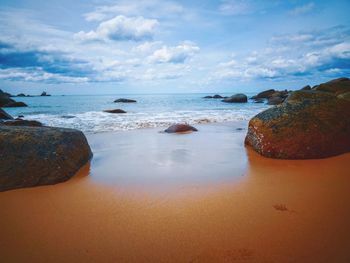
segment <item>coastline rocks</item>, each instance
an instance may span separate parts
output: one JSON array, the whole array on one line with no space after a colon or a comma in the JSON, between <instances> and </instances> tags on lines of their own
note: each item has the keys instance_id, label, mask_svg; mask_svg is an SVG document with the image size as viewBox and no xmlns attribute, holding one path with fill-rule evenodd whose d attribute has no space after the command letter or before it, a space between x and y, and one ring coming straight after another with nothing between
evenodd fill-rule
<instances>
[{"instance_id":1,"label":"coastline rocks","mask_svg":"<svg viewBox=\"0 0 350 263\"><path fill-rule=\"evenodd\" d=\"M255 100L254 98L254 103L264 103L265 100L262 98L256 98Z\"/></svg>"},{"instance_id":2,"label":"coastline rocks","mask_svg":"<svg viewBox=\"0 0 350 263\"><path fill-rule=\"evenodd\" d=\"M277 96L275 97L270 97L268 100L267 104L270 105L277 105L281 104L284 100L285 99L281 97L277 97Z\"/></svg>"},{"instance_id":3,"label":"coastline rocks","mask_svg":"<svg viewBox=\"0 0 350 263\"><path fill-rule=\"evenodd\" d=\"M15 96L19 97L25 97L27 96L23 93L20 93Z\"/></svg>"},{"instance_id":4,"label":"coastline rocks","mask_svg":"<svg viewBox=\"0 0 350 263\"><path fill-rule=\"evenodd\" d=\"M43 91L40 96L52 96L49 94L46 93L48 92Z\"/></svg>"},{"instance_id":5,"label":"coastline rocks","mask_svg":"<svg viewBox=\"0 0 350 263\"><path fill-rule=\"evenodd\" d=\"M269 98L272 94L276 92L274 89L268 89L270 90L266 90L257 94L258 95L253 96L252 99L265 99Z\"/></svg>"},{"instance_id":6,"label":"coastline rocks","mask_svg":"<svg viewBox=\"0 0 350 263\"><path fill-rule=\"evenodd\" d=\"M19 102L13 101L15 102L10 102L4 105L3 107L27 107L28 105L23 102Z\"/></svg>"},{"instance_id":7,"label":"coastline rocks","mask_svg":"<svg viewBox=\"0 0 350 263\"><path fill-rule=\"evenodd\" d=\"M323 158L340 154L350 151L350 101L339 99L334 95L326 92L308 91L294 91L281 105L270 108L258 114L250 120L247 135L245 139L245 144L253 147L257 152L266 157L282 159L308 159Z\"/></svg>"},{"instance_id":8,"label":"coastline rocks","mask_svg":"<svg viewBox=\"0 0 350 263\"><path fill-rule=\"evenodd\" d=\"M231 96L231 97L226 98L223 100L221 101L228 103L246 103L248 100L247 96L244 94L239 93L241 94L236 94Z\"/></svg>"},{"instance_id":9,"label":"coastline rocks","mask_svg":"<svg viewBox=\"0 0 350 263\"><path fill-rule=\"evenodd\" d=\"M308 86L304 86L301 90L311 90L312 89L310 85L306 85Z\"/></svg>"},{"instance_id":10,"label":"coastline rocks","mask_svg":"<svg viewBox=\"0 0 350 263\"><path fill-rule=\"evenodd\" d=\"M51 127L11 127L0 124L0 191L2 191L19 188L60 183L70 179L84 165L91 159L92 155L91 150L83 133L77 130Z\"/></svg>"},{"instance_id":11,"label":"coastline rocks","mask_svg":"<svg viewBox=\"0 0 350 263\"><path fill-rule=\"evenodd\" d=\"M2 123L2 125L9 126L26 126L35 127L39 127L43 126L41 122L33 120L23 120L19 118L18 118L14 120L9 120ZM1 126L1 122L0 124Z\"/></svg>"},{"instance_id":12,"label":"coastline rocks","mask_svg":"<svg viewBox=\"0 0 350 263\"><path fill-rule=\"evenodd\" d=\"M199 131L196 128L187 124L174 124L165 130L164 132L169 133L182 133L196 131L194 132Z\"/></svg>"},{"instance_id":13,"label":"coastline rocks","mask_svg":"<svg viewBox=\"0 0 350 263\"><path fill-rule=\"evenodd\" d=\"M121 98L114 101L116 103L135 103L138 101L130 99Z\"/></svg>"},{"instance_id":14,"label":"coastline rocks","mask_svg":"<svg viewBox=\"0 0 350 263\"><path fill-rule=\"evenodd\" d=\"M111 110L104 110L104 112L109 113L120 113L118 114L123 113L127 113L127 112L121 109L115 109Z\"/></svg>"},{"instance_id":15,"label":"coastline rocks","mask_svg":"<svg viewBox=\"0 0 350 263\"><path fill-rule=\"evenodd\" d=\"M217 94L213 96L206 96L202 98L209 99L221 99L225 97L222 96Z\"/></svg>"},{"instance_id":16,"label":"coastline rocks","mask_svg":"<svg viewBox=\"0 0 350 263\"><path fill-rule=\"evenodd\" d=\"M350 79L346 78L338 78L325 83L323 83L314 87L313 89L317 91L321 91L333 93L333 94L338 95L343 93L350 92Z\"/></svg>"},{"instance_id":17,"label":"coastline rocks","mask_svg":"<svg viewBox=\"0 0 350 263\"><path fill-rule=\"evenodd\" d=\"M0 121L1 119L4 120L11 120L14 118L11 116L6 112L0 108Z\"/></svg>"},{"instance_id":18,"label":"coastline rocks","mask_svg":"<svg viewBox=\"0 0 350 263\"><path fill-rule=\"evenodd\" d=\"M15 102L14 100L10 98L10 96L6 93L4 93L1 89L0 92L0 107L2 107L7 104Z\"/></svg>"}]
</instances>

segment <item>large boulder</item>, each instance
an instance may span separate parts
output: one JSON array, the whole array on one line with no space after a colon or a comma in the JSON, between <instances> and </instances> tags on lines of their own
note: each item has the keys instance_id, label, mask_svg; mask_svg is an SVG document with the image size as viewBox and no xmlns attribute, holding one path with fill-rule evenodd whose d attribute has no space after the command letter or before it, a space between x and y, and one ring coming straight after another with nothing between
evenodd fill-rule
<instances>
[{"instance_id":1,"label":"large boulder","mask_svg":"<svg viewBox=\"0 0 350 263\"><path fill-rule=\"evenodd\" d=\"M10 98L9 94L6 93L1 90L0 91L0 107L2 107L7 104L15 102L14 100Z\"/></svg>"},{"instance_id":2,"label":"large boulder","mask_svg":"<svg viewBox=\"0 0 350 263\"><path fill-rule=\"evenodd\" d=\"M350 92L346 92L346 93L339 94L337 97L341 99L344 99L350 101Z\"/></svg>"},{"instance_id":3,"label":"large boulder","mask_svg":"<svg viewBox=\"0 0 350 263\"><path fill-rule=\"evenodd\" d=\"M14 118L11 116L3 110L0 108L0 121L1 119L4 120L10 120Z\"/></svg>"},{"instance_id":4,"label":"large boulder","mask_svg":"<svg viewBox=\"0 0 350 263\"><path fill-rule=\"evenodd\" d=\"M257 94L258 95L253 96L252 99L255 99L260 98L265 99L269 98L272 94L276 92L274 89L268 89L270 90L266 90Z\"/></svg>"},{"instance_id":5,"label":"large boulder","mask_svg":"<svg viewBox=\"0 0 350 263\"><path fill-rule=\"evenodd\" d=\"M281 105L270 108L260 113L250 120L247 135L245 141L246 145L250 145L258 152L264 156L273 158L288 159L306 159L323 158L340 154L350 151L350 102L346 100L337 98L333 93L311 91L295 91Z\"/></svg>"},{"instance_id":6,"label":"large boulder","mask_svg":"<svg viewBox=\"0 0 350 263\"><path fill-rule=\"evenodd\" d=\"M69 179L84 165L91 159L92 153L87 141L83 133L77 130L51 127L11 127L0 124L0 191L10 190L11 189L53 184L63 182Z\"/></svg>"},{"instance_id":7,"label":"large boulder","mask_svg":"<svg viewBox=\"0 0 350 263\"><path fill-rule=\"evenodd\" d=\"M223 100L221 101L228 103L244 103L248 101L247 95L239 93L241 94L236 94L231 96L231 97L226 98Z\"/></svg>"},{"instance_id":8,"label":"large boulder","mask_svg":"<svg viewBox=\"0 0 350 263\"><path fill-rule=\"evenodd\" d=\"M282 103L285 99L283 97L273 96L274 97L270 97L268 100L268 103L266 104L271 105L278 105Z\"/></svg>"},{"instance_id":9,"label":"large boulder","mask_svg":"<svg viewBox=\"0 0 350 263\"><path fill-rule=\"evenodd\" d=\"M323 83L319 85L314 87L314 90L328 92L338 95L343 93L350 92L350 79L346 78L338 78L325 83Z\"/></svg>"},{"instance_id":10,"label":"large boulder","mask_svg":"<svg viewBox=\"0 0 350 263\"><path fill-rule=\"evenodd\" d=\"M0 123L0 124L8 126L25 126L38 127L43 126L41 122L33 120L25 120L18 118L19 119L4 121L6 122Z\"/></svg>"},{"instance_id":11,"label":"large boulder","mask_svg":"<svg viewBox=\"0 0 350 263\"><path fill-rule=\"evenodd\" d=\"M196 128L187 124L174 124L165 130L164 132L169 133L185 133L195 131L199 131Z\"/></svg>"},{"instance_id":12,"label":"large boulder","mask_svg":"<svg viewBox=\"0 0 350 263\"><path fill-rule=\"evenodd\" d=\"M121 98L114 101L116 103L135 103L138 101L130 99Z\"/></svg>"},{"instance_id":13,"label":"large boulder","mask_svg":"<svg viewBox=\"0 0 350 263\"><path fill-rule=\"evenodd\" d=\"M19 102L13 101L15 102L10 102L4 105L3 107L27 107L28 105L23 102Z\"/></svg>"}]
</instances>

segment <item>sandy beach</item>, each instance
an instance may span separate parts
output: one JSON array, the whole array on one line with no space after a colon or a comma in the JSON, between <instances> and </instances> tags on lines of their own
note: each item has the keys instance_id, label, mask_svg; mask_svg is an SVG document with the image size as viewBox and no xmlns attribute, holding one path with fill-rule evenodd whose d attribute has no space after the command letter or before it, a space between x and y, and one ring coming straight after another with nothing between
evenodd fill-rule
<instances>
[{"instance_id":1,"label":"sandy beach","mask_svg":"<svg viewBox=\"0 0 350 263\"><path fill-rule=\"evenodd\" d=\"M350 179L347 164L350 160L350 154L320 160L294 161L267 159L244 147L243 142L246 130L235 130L239 128L246 128L246 122L234 124L230 123L199 125L199 133L172 135L159 133L159 129L148 129L123 132L95 134L87 136L94 153L94 159L87 165L70 181L56 185L14 190L0 193L0 253L2 262L350 262L350 208L348 204Z\"/></svg>"}]
</instances>

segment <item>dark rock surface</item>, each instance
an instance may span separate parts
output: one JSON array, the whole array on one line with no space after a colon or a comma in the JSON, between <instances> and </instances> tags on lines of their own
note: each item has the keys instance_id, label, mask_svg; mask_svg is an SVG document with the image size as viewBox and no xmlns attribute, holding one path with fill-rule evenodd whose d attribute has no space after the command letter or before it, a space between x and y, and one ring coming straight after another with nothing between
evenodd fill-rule
<instances>
[{"instance_id":1,"label":"dark rock surface","mask_svg":"<svg viewBox=\"0 0 350 263\"><path fill-rule=\"evenodd\" d=\"M314 90L328 92L338 95L343 93L350 92L350 79L346 78L338 78L325 83L323 83L319 85L314 87Z\"/></svg>"},{"instance_id":2,"label":"dark rock surface","mask_svg":"<svg viewBox=\"0 0 350 263\"><path fill-rule=\"evenodd\" d=\"M346 93L339 94L337 97L340 99L344 99L350 101L350 92L346 92Z\"/></svg>"},{"instance_id":3,"label":"dark rock surface","mask_svg":"<svg viewBox=\"0 0 350 263\"><path fill-rule=\"evenodd\" d=\"M104 112L111 113L120 113L118 114L123 113L127 113L127 112L121 109L115 109L111 110L104 110Z\"/></svg>"},{"instance_id":4,"label":"dark rock surface","mask_svg":"<svg viewBox=\"0 0 350 263\"><path fill-rule=\"evenodd\" d=\"M25 126L38 127L43 126L41 122L33 120L23 120L19 118L18 118L14 120L9 120L2 123L2 125L11 126Z\"/></svg>"},{"instance_id":5,"label":"dark rock surface","mask_svg":"<svg viewBox=\"0 0 350 263\"><path fill-rule=\"evenodd\" d=\"M252 99L263 98L261 99L266 99L270 97L274 92L277 92L273 89L268 89L270 90L266 90L257 94L258 95L253 96Z\"/></svg>"},{"instance_id":6,"label":"dark rock surface","mask_svg":"<svg viewBox=\"0 0 350 263\"><path fill-rule=\"evenodd\" d=\"M19 102L13 101L15 102L10 102L2 106L5 107L27 107L28 105L23 102Z\"/></svg>"},{"instance_id":7,"label":"dark rock surface","mask_svg":"<svg viewBox=\"0 0 350 263\"><path fill-rule=\"evenodd\" d=\"M196 128L187 124L174 124L165 130L164 132L169 133L183 133L187 132L198 131Z\"/></svg>"},{"instance_id":8,"label":"dark rock surface","mask_svg":"<svg viewBox=\"0 0 350 263\"><path fill-rule=\"evenodd\" d=\"M251 146L259 153L267 157L283 159L308 159L323 158L340 154L350 151L350 101L338 98L333 94L328 92L306 91L295 91L280 105L268 109L260 113L250 120L248 131L245 141L246 144Z\"/></svg>"},{"instance_id":9,"label":"dark rock surface","mask_svg":"<svg viewBox=\"0 0 350 263\"><path fill-rule=\"evenodd\" d=\"M48 92L43 91L40 96L52 96L49 94L46 93Z\"/></svg>"},{"instance_id":10,"label":"dark rock surface","mask_svg":"<svg viewBox=\"0 0 350 263\"><path fill-rule=\"evenodd\" d=\"M60 183L70 179L84 165L91 159L92 155L91 150L83 133L77 130L49 127L11 127L0 124L0 191L10 190L11 189Z\"/></svg>"},{"instance_id":11,"label":"dark rock surface","mask_svg":"<svg viewBox=\"0 0 350 263\"><path fill-rule=\"evenodd\" d=\"M138 101L130 99L121 98L114 101L116 103L135 103Z\"/></svg>"},{"instance_id":12,"label":"dark rock surface","mask_svg":"<svg viewBox=\"0 0 350 263\"><path fill-rule=\"evenodd\" d=\"M304 86L301 90L311 90L312 89L310 85L306 85L308 86Z\"/></svg>"},{"instance_id":13,"label":"dark rock surface","mask_svg":"<svg viewBox=\"0 0 350 263\"><path fill-rule=\"evenodd\" d=\"M5 120L10 120L14 118L11 116L6 112L0 108L0 119Z\"/></svg>"},{"instance_id":14,"label":"dark rock surface","mask_svg":"<svg viewBox=\"0 0 350 263\"><path fill-rule=\"evenodd\" d=\"M275 97L270 97L268 100L267 104L270 105L277 105L281 104L284 100L285 99L281 97L277 97L277 96Z\"/></svg>"},{"instance_id":15,"label":"dark rock surface","mask_svg":"<svg viewBox=\"0 0 350 263\"><path fill-rule=\"evenodd\" d=\"M248 99L246 95L244 94L239 93L239 94L232 95L231 97L226 98L223 100L221 101L228 103L244 103L248 101Z\"/></svg>"},{"instance_id":16,"label":"dark rock surface","mask_svg":"<svg viewBox=\"0 0 350 263\"><path fill-rule=\"evenodd\" d=\"M14 100L10 98L9 94L4 92L1 89L0 91L0 107L2 107L7 104L15 102Z\"/></svg>"}]
</instances>

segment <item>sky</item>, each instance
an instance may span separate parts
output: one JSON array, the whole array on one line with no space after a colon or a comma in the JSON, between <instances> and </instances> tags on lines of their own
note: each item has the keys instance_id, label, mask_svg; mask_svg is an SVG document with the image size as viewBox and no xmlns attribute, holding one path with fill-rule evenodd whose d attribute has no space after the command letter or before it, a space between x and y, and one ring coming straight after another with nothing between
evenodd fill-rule
<instances>
[{"instance_id":1,"label":"sky","mask_svg":"<svg viewBox=\"0 0 350 263\"><path fill-rule=\"evenodd\" d=\"M134 0L68 0L1 0L0 7L0 89L15 93L35 94L45 90L53 94L179 93L242 92L258 91L269 88L284 89L298 89L308 84L313 85L338 77L350 77L350 1L256 0L188 1Z\"/></svg>"}]
</instances>

